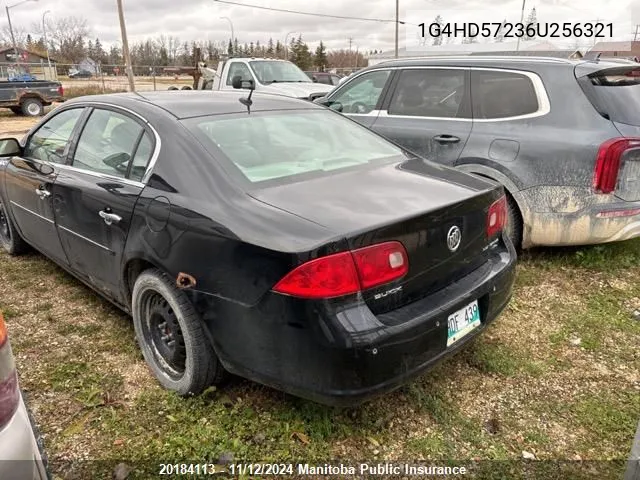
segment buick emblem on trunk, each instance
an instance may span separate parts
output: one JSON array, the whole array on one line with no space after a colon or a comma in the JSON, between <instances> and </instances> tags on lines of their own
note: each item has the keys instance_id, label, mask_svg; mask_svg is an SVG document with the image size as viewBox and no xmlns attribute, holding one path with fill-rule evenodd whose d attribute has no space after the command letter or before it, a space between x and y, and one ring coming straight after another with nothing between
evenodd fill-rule
<instances>
[{"instance_id":1,"label":"buick emblem on trunk","mask_svg":"<svg viewBox=\"0 0 640 480\"><path fill-rule=\"evenodd\" d=\"M449 229L447 236L447 246L451 252L455 252L459 247L461 242L462 236L460 228L458 226L454 226Z\"/></svg>"}]
</instances>

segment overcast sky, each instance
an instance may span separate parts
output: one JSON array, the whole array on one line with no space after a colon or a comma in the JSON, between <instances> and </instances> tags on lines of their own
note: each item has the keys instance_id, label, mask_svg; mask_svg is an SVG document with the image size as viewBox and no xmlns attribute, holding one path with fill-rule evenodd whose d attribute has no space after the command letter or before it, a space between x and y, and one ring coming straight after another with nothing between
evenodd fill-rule
<instances>
[{"instance_id":1,"label":"overcast sky","mask_svg":"<svg viewBox=\"0 0 640 480\"><path fill-rule=\"evenodd\" d=\"M265 43L270 37L283 41L288 32L301 32L304 40L312 46L322 39L329 48L348 48L352 36L354 49L392 49L394 40L394 23L380 23L320 18L227 5L210 0L123 0L130 42L162 34L178 36L181 40L204 39L218 41L230 38L229 23L219 17L226 16L232 19L236 37L243 43L258 40ZM29 27L34 22L40 22L43 11L51 9L51 18L70 15L82 16L88 20L94 38L98 37L106 44L119 41L120 34L115 0L33 0L10 10L13 23ZM538 12L538 21L544 21L542 12L548 12L559 6L576 15L563 21L600 20L614 23L614 34L617 40L629 40L633 38L631 32L640 21L640 0L600 0L588 2L583 0L527 0L526 12L536 5ZM347 16L357 16L393 19L395 14L395 0L304 0L237 0L238 2L280 8ZM497 7L509 21L519 21L521 0L400 0L400 19L407 18L418 9L431 17L422 20L429 23L440 10L467 9L471 16L465 21L474 21L473 14L486 6ZM402 25L400 31L401 47L407 35ZM9 4L14 4L19 0L10 0Z\"/></svg>"}]
</instances>

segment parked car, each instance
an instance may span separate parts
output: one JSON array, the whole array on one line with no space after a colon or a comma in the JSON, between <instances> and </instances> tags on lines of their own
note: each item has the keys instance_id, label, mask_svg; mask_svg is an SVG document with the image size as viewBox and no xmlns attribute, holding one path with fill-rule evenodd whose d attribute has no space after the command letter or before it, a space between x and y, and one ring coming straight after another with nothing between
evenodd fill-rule
<instances>
[{"instance_id":1,"label":"parked car","mask_svg":"<svg viewBox=\"0 0 640 480\"><path fill-rule=\"evenodd\" d=\"M337 110L421 156L501 183L506 188L509 210L509 235L514 243L523 247L594 244L628 239L640 235L640 79L640 65L530 57L452 57L390 61L378 64L359 72L318 102Z\"/></svg>"},{"instance_id":2,"label":"parked car","mask_svg":"<svg viewBox=\"0 0 640 480\"><path fill-rule=\"evenodd\" d=\"M337 74L333 74L328 72L315 72L307 71L303 73L305 73L314 83L318 83L330 85L335 86L339 84L341 78Z\"/></svg>"},{"instance_id":3,"label":"parked car","mask_svg":"<svg viewBox=\"0 0 640 480\"><path fill-rule=\"evenodd\" d=\"M91 71L85 70L76 70L78 71L73 71L69 73L68 77L72 79L83 78L89 78L93 77L93 73Z\"/></svg>"},{"instance_id":4,"label":"parked car","mask_svg":"<svg viewBox=\"0 0 640 480\"><path fill-rule=\"evenodd\" d=\"M507 214L503 188L494 183L420 159L343 116L307 101L276 95L233 92L166 92L90 96L72 100L48 115L23 140L5 139L0 142L0 207L6 221L0 239L6 251L18 255L28 243L132 315L137 339L145 358L162 385L181 394L197 393L222 380L226 371L299 395L330 404L353 404L396 387L458 349L497 317L511 297L516 255L512 244L502 233Z\"/></svg>"},{"instance_id":5,"label":"parked car","mask_svg":"<svg viewBox=\"0 0 640 480\"><path fill-rule=\"evenodd\" d=\"M30 82L38 80L35 76L29 73L22 73L20 74L14 75L8 78L8 81L13 82Z\"/></svg>"},{"instance_id":6,"label":"parked car","mask_svg":"<svg viewBox=\"0 0 640 480\"><path fill-rule=\"evenodd\" d=\"M0 477L4 480L43 480L49 478L46 466L46 458L43 453L41 440L37 438L28 413L20 392L17 373L8 337L7 328L1 312L0 314ZM3 215L0 209L0 232L4 227Z\"/></svg>"},{"instance_id":7,"label":"parked car","mask_svg":"<svg viewBox=\"0 0 640 480\"><path fill-rule=\"evenodd\" d=\"M0 84L0 108L9 108L13 113L29 116L40 116L44 114L44 107L50 105L54 102L60 102L64 101L64 91L62 86L59 82L43 81L33 81L26 84L23 82L12 82L2 81Z\"/></svg>"}]
</instances>

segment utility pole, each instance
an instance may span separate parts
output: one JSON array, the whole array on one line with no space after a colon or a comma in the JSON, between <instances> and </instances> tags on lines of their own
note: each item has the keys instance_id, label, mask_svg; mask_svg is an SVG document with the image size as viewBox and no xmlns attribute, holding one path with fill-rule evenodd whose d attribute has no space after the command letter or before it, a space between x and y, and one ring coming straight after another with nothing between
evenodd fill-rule
<instances>
[{"instance_id":1,"label":"utility pole","mask_svg":"<svg viewBox=\"0 0 640 480\"><path fill-rule=\"evenodd\" d=\"M396 0L395 31L395 57L397 60L398 56L399 52L398 53L399 47L399 0Z\"/></svg>"},{"instance_id":2,"label":"utility pole","mask_svg":"<svg viewBox=\"0 0 640 480\"><path fill-rule=\"evenodd\" d=\"M353 38L351 37L348 38L349 44L349 51L351 54L352 46Z\"/></svg>"},{"instance_id":3,"label":"utility pole","mask_svg":"<svg viewBox=\"0 0 640 480\"><path fill-rule=\"evenodd\" d=\"M522 24L524 20L525 5L526 1L527 0L523 0L522 6L520 23ZM517 42L517 46L516 51L519 51L521 37L518 37Z\"/></svg>"},{"instance_id":4,"label":"utility pole","mask_svg":"<svg viewBox=\"0 0 640 480\"><path fill-rule=\"evenodd\" d=\"M637 27L636 28L634 36L634 42L637 41L638 34L639 32L640 24L635 26Z\"/></svg>"},{"instance_id":5,"label":"utility pole","mask_svg":"<svg viewBox=\"0 0 640 480\"><path fill-rule=\"evenodd\" d=\"M20 62L20 55L18 51L13 30L9 11L10 6L6 6L6 12L10 34L16 62L18 73L17 71L16 75L20 73L19 70L20 70L19 66Z\"/></svg>"},{"instance_id":6,"label":"utility pole","mask_svg":"<svg viewBox=\"0 0 640 480\"><path fill-rule=\"evenodd\" d=\"M51 66L49 50L49 46L46 33L46 27L45 18L48 13L50 13L50 10L47 10L43 13L42 18L42 22L43 34L46 50L47 56L47 60L49 72L48 72L50 77L51 75L53 80L54 79L52 75L51 74Z\"/></svg>"},{"instance_id":7,"label":"utility pole","mask_svg":"<svg viewBox=\"0 0 640 480\"><path fill-rule=\"evenodd\" d=\"M123 10L122 0L117 0L117 4L120 24L122 38L123 50L123 54L129 82L129 88L131 92L135 92L135 86L133 73L130 56L125 22Z\"/></svg>"}]
</instances>

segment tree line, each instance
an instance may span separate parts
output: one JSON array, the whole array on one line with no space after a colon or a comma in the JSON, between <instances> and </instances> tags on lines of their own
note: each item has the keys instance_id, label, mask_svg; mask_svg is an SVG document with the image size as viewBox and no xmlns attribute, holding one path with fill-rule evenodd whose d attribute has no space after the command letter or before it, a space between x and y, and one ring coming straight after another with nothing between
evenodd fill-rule
<instances>
[{"instance_id":1,"label":"tree line","mask_svg":"<svg viewBox=\"0 0 640 480\"><path fill-rule=\"evenodd\" d=\"M224 56L248 56L287 59L298 65L302 70L341 68L359 68L367 65L367 59L365 53L349 49L327 50L322 40L315 50L311 49L303 39L302 35L292 39L288 44L271 38L263 43L259 41L241 42L236 38L225 41L200 40L184 41L173 35L160 35L140 42L130 42L130 53L132 66L181 66L194 65L196 61L196 52L200 51L201 59L213 65ZM29 30L19 25L13 27L17 46L44 56L47 51L47 42L50 56L60 64L76 64L88 58L105 65L124 65L124 60L119 43L106 47L99 37L93 37L87 20L80 17L71 16L45 20L45 32L39 24L33 24ZM0 46L10 47L12 43L8 25L0 30Z\"/></svg>"}]
</instances>

